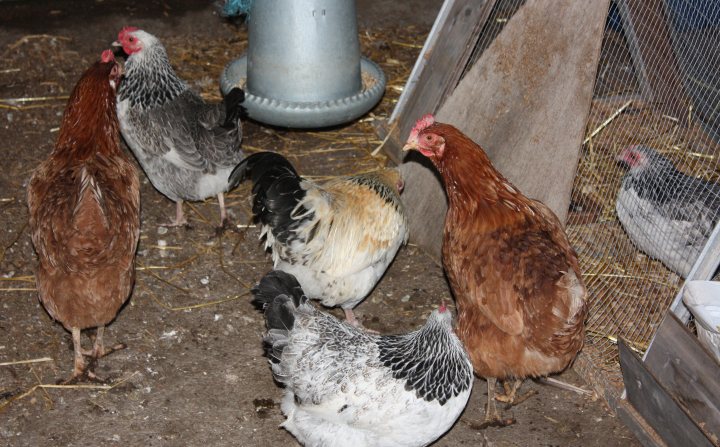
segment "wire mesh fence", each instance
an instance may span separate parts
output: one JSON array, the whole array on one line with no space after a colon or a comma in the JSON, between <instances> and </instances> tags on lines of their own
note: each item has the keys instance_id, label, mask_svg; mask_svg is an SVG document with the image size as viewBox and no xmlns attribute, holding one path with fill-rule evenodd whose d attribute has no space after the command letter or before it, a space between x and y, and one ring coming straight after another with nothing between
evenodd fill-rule
<instances>
[{"instance_id":1,"label":"wire mesh fence","mask_svg":"<svg viewBox=\"0 0 720 447\"><path fill-rule=\"evenodd\" d=\"M592 364L610 381L621 381L616 342L622 337L640 353L644 352L660 322L717 221L720 189L715 183L718 179L718 143L720 136L720 84L718 77L720 58L718 35L720 23L720 4L709 0L672 0L662 1L612 0L606 25L587 132L595 135L584 143L576 177L567 228L572 242L579 253L590 295L590 315L588 323L587 353Z\"/></svg>"}]
</instances>

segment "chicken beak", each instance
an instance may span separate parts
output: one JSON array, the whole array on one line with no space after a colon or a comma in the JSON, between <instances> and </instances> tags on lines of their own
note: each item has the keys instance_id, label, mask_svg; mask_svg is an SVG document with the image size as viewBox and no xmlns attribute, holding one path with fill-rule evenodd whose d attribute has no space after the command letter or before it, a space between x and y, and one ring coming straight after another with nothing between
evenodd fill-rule
<instances>
[{"instance_id":1,"label":"chicken beak","mask_svg":"<svg viewBox=\"0 0 720 447\"><path fill-rule=\"evenodd\" d=\"M409 141L403 146L402 150L403 152L407 152L411 150L416 150L418 149L417 142L415 141Z\"/></svg>"}]
</instances>

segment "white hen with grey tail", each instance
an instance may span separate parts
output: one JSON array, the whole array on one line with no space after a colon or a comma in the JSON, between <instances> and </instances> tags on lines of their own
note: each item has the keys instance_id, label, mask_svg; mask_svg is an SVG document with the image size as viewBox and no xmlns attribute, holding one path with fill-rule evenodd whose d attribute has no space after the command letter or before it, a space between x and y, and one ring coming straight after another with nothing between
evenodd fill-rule
<instances>
[{"instance_id":1,"label":"white hen with grey tail","mask_svg":"<svg viewBox=\"0 0 720 447\"><path fill-rule=\"evenodd\" d=\"M422 329L402 335L371 335L312 307L293 275L277 270L267 274L253 291L257 302L263 305L268 329L265 339L274 377L286 387L281 409L288 419L281 425L306 446L425 446L439 438L454 424L466 405L471 392L473 373L470 361L460 341L453 332L451 313L443 306L432 313Z\"/></svg>"}]
</instances>

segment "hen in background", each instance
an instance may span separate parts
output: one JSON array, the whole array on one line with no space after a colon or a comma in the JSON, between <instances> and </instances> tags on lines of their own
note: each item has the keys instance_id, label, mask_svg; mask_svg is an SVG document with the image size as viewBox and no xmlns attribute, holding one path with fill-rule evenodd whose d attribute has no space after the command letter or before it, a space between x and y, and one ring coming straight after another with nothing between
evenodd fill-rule
<instances>
[{"instance_id":1,"label":"hen in background","mask_svg":"<svg viewBox=\"0 0 720 447\"><path fill-rule=\"evenodd\" d=\"M281 409L288 419L281 425L306 446L422 446L430 444L450 428L464 409L472 388L472 367L463 346L452 330L452 317L444 305L432 313L422 329L402 335L371 335L316 309L311 305L294 277L282 271L270 271L253 290L257 303L263 306L268 330L264 338L274 377L286 387Z\"/></svg>"},{"instance_id":2,"label":"hen in background","mask_svg":"<svg viewBox=\"0 0 720 447\"><path fill-rule=\"evenodd\" d=\"M39 261L36 276L39 298L50 315L72 333L74 352L73 380L86 373L83 354L96 359L124 346L106 349L103 343L104 327L111 322L130 295L134 280L134 258L139 236L139 181L136 169L120 148L116 106L116 88L120 80L121 70L110 50L105 50L101 59L84 73L72 92L65 111L56 145L49 158L40 164L32 176L28 188L29 223L33 242ZM93 349L88 351L82 349L80 335L85 328L97 328Z\"/></svg>"},{"instance_id":3,"label":"hen in background","mask_svg":"<svg viewBox=\"0 0 720 447\"><path fill-rule=\"evenodd\" d=\"M638 145L625 148L616 159L629 169L624 177L616 200L616 210L619 220L630 238L637 247L651 257L659 260L670 269L686 279L718 221L720 213L720 185L687 175L679 171L670 160L648 146Z\"/></svg>"},{"instance_id":4,"label":"hen in background","mask_svg":"<svg viewBox=\"0 0 720 447\"><path fill-rule=\"evenodd\" d=\"M123 81L118 92L117 112L122 135L155 188L176 203L176 218L170 225L177 226L187 223L183 213L182 204L183 200L198 201L214 196L218 197L222 227L227 223L223 192L228 190L227 180L230 173L243 157L240 147L242 138L241 119L244 92L238 88L233 89L219 104L208 104L177 75L170 64L165 48L156 37L142 30L126 26L119 34L114 46L121 46L127 56Z\"/></svg>"},{"instance_id":5,"label":"hen in background","mask_svg":"<svg viewBox=\"0 0 720 447\"><path fill-rule=\"evenodd\" d=\"M356 326L360 325L352 309L370 293L408 237L407 220L399 196L403 183L399 173L395 168L351 176L335 178L320 185L300 177L289 161L278 153L262 152L248 156L233 172L230 179L231 188L248 177L253 181L253 212L262 225L262 233L266 238L266 247L271 248L275 268L291 273L296 276L306 294L326 306L340 306L344 310L347 320Z\"/></svg>"},{"instance_id":6,"label":"hen in background","mask_svg":"<svg viewBox=\"0 0 720 447\"><path fill-rule=\"evenodd\" d=\"M496 379L504 380L506 394L496 399L511 403L515 402L517 391L524 378L544 376L561 371L572 362L584 343L584 322L586 315L586 290L582 280L577 258L557 217L544 204L527 198L495 169L483 149L451 125L435 122L431 115L426 115L413 129L404 150L415 149L431 160L442 176L449 203L445 224L442 253L444 266L458 307L458 335L463 342L473 363L475 373L488 380L488 401L486 422L508 423L499 418L494 401Z\"/></svg>"}]
</instances>

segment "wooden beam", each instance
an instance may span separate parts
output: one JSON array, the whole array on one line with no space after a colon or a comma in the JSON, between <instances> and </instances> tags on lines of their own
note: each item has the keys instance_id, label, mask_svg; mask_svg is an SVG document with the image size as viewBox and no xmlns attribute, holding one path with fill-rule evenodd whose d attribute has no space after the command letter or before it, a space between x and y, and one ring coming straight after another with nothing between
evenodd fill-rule
<instances>
[{"instance_id":1,"label":"wooden beam","mask_svg":"<svg viewBox=\"0 0 720 447\"><path fill-rule=\"evenodd\" d=\"M653 349L649 351L645 359L645 365L672 395L676 397L687 410L689 416L695 420L709 438L717 444L720 439L720 383L717 378L720 373L720 365L699 342L696 336L689 331L672 312L667 312L656 333Z\"/></svg>"},{"instance_id":2,"label":"wooden beam","mask_svg":"<svg viewBox=\"0 0 720 447\"><path fill-rule=\"evenodd\" d=\"M426 113L435 113L449 94L453 91L471 55L479 35L496 0L445 0L434 25L417 60L408 82L389 121L384 127L392 132L384 147L386 153L396 164L400 164L403 158L401 148L416 120Z\"/></svg>"},{"instance_id":3,"label":"wooden beam","mask_svg":"<svg viewBox=\"0 0 720 447\"><path fill-rule=\"evenodd\" d=\"M645 366L641 359L637 357L624 341L620 339L619 344L620 362L627 394L628 400L637 411L660 436L670 446L712 447L714 445L705 435L699 426L689 415L687 411Z\"/></svg>"}]
</instances>

